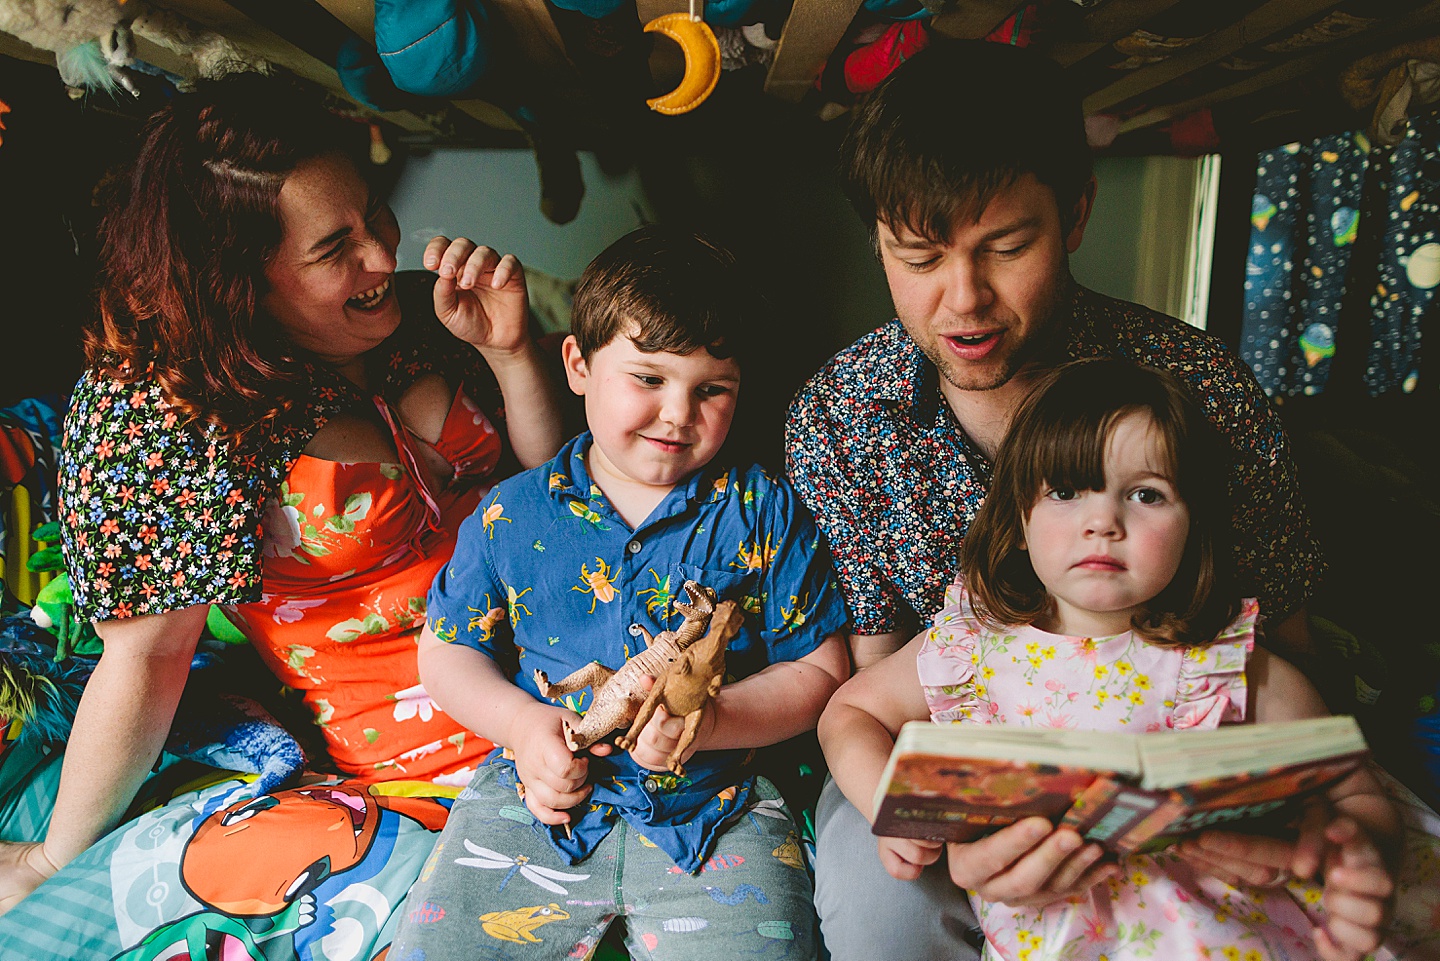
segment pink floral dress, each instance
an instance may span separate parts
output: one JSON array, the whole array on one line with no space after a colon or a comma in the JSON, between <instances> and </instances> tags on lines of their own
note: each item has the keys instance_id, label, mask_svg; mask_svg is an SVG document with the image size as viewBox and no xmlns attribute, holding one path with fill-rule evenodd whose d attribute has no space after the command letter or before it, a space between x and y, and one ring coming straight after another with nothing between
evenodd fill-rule
<instances>
[{"instance_id":1,"label":"pink floral dress","mask_svg":"<svg viewBox=\"0 0 1440 961\"><path fill-rule=\"evenodd\" d=\"M1059 636L1028 626L997 631L983 627L974 616L961 585L951 585L917 656L919 678L935 722L1010 725L1117 731L1201 730L1244 721L1247 699L1245 667L1253 646L1258 603L1247 599L1240 614L1211 645L1201 648L1161 648L1130 633L1098 638ZM1213 961L1299 961L1316 957L1310 933L1324 915L1318 886L1297 881L1280 889L1238 888L1197 872L1174 854L1163 852L1123 859L1123 878L1044 909L1010 907L970 897L986 937L985 958L1017 961L1152 958L1176 961L1204 958ZM1433 897L1418 909L1423 916L1434 910L1434 815L1421 805L1417 816L1431 820L1410 851ZM1423 950L1383 951L1377 957L1429 957ZM1429 937L1429 917L1414 918L1417 937Z\"/></svg>"}]
</instances>

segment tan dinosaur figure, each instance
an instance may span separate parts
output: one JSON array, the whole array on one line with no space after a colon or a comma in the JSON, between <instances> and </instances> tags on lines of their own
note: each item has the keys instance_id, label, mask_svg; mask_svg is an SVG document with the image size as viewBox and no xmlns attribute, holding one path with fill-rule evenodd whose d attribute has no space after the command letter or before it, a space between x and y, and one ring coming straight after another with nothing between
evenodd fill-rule
<instances>
[{"instance_id":1,"label":"tan dinosaur figure","mask_svg":"<svg viewBox=\"0 0 1440 961\"><path fill-rule=\"evenodd\" d=\"M706 705L723 685L727 644L738 634L743 622L743 614L735 603L727 600L716 607L705 637L689 646L679 659L667 665L664 673L658 677L626 734L616 741L617 748L628 750L634 747L642 730L652 717L657 707L662 705L672 717L685 717L685 726L676 746L667 759L668 770L682 778L685 774L681 760L684 753L694 740Z\"/></svg>"},{"instance_id":2,"label":"tan dinosaur figure","mask_svg":"<svg viewBox=\"0 0 1440 961\"><path fill-rule=\"evenodd\" d=\"M715 592L693 581L686 581L682 587L690 603L675 601L672 606L684 616L681 626L673 631L663 631L653 637L641 626L647 648L631 657L616 671L596 662L591 662L552 685L543 671L535 670L534 680L542 697L556 699L590 686L593 702L574 729L566 722L564 729L567 746L576 752L595 743L617 728L628 725L643 704L647 693L642 683L644 677L659 677L690 645L704 634L715 608Z\"/></svg>"}]
</instances>

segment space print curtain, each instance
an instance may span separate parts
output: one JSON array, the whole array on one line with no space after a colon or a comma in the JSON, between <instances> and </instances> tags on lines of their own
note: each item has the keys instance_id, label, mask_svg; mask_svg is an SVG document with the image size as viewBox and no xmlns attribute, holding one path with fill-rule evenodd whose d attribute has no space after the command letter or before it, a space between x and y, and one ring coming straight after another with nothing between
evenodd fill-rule
<instances>
[{"instance_id":1,"label":"space print curtain","mask_svg":"<svg viewBox=\"0 0 1440 961\"><path fill-rule=\"evenodd\" d=\"M1246 272L1241 354L1269 395L1279 397L1319 393L1329 385L1337 353L1347 358L1347 370L1363 371L1363 388L1371 397L1396 391L1412 393L1425 373L1421 363L1421 337L1440 276L1440 121L1434 115L1413 119L1406 137L1394 147L1372 146L1363 132L1328 136L1307 144L1294 143L1259 154Z\"/></svg>"}]
</instances>

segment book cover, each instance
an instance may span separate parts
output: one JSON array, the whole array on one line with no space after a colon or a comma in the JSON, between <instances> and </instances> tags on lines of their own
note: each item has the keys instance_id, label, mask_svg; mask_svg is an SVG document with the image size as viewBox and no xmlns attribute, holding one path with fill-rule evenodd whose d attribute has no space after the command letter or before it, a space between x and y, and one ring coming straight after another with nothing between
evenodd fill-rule
<instances>
[{"instance_id":1,"label":"book cover","mask_svg":"<svg viewBox=\"0 0 1440 961\"><path fill-rule=\"evenodd\" d=\"M1323 718L1303 721L1230 727L1213 731L1132 735L1096 731L1083 741L1075 731L1058 738L1053 730L994 726L940 726L917 721L903 729L876 794L873 834L969 842L1024 818L1037 815L1071 827L1115 853L1156 850L1189 833L1209 829L1278 831L1294 817L1301 801L1350 775L1369 753L1353 718Z\"/></svg>"}]
</instances>

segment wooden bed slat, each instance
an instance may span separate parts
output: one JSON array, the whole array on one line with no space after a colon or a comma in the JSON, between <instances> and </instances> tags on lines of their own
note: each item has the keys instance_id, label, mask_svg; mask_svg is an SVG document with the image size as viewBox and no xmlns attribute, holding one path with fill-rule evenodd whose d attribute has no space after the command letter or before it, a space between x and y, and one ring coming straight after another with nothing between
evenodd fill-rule
<instances>
[{"instance_id":1,"label":"wooden bed slat","mask_svg":"<svg viewBox=\"0 0 1440 961\"><path fill-rule=\"evenodd\" d=\"M1187 73L1207 65L1303 20L1337 6L1342 0L1272 0L1227 27L1211 33L1195 44L1161 62L1142 68L1091 94L1083 103L1086 114L1099 112L1156 88Z\"/></svg>"},{"instance_id":2,"label":"wooden bed slat","mask_svg":"<svg viewBox=\"0 0 1440 961\"><path fill-rule=\"evenodd\" d=\"M933 29L943 36L960 39L982 39L1003 23L1020 7L1024 5L1025 0L952 0L932 22Z\"/></svg>"},{"instance_id":3,"label":"wooden bed slat","mask_svg":"<svg viewBox=\"0 0 1440 961\"><path fill-rule=\"evenodd\" d=\"M828 58L844 35L859 8L861 0L796 0L785 26L765 83L765 92L789 102L798 102L813 85Z\"/></svg>"},{"instance_id":4,"label":"wooden bed slat","mask_svg":"<svg viewBox=\"0 0 1440 961\"><path fill-rule=\"evenodd\" d=\"M1174 6L1179 0L1110 0L1085 16L1080 31L1073 40L1053 44L1049 50L1051 57L1063 66L1069 66L1143 27L1149 20Z\"/></svg>"}]
</instances>

